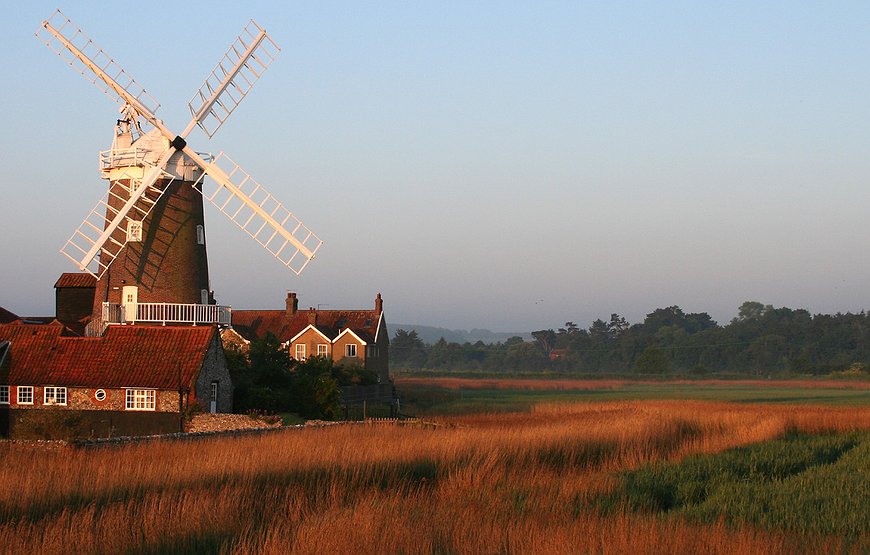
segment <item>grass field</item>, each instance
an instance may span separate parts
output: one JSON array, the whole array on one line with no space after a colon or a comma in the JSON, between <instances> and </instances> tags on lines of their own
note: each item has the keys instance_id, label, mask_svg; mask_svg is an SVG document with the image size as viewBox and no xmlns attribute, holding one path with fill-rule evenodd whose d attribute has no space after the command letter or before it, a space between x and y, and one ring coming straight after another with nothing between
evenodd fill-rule
<instances>
[{"instance_id":1,"label":"grass field","mask_svg":"<svg viewBox=\"0 0 870 555\"><path fill-rule=\"evenodd\" d=\"M756 380L638 381L603 379L513 379L433 378L403 377L395 381L402 400L404 413L425 416L429 415L464 414L496 411L509 412L530 410L536 403L557 401L566 402L586 402L623 400L684 399L756 403L817 404L851 406L870 406L870 382L822 380L790 380L786 381Z\"/></svg>"},{"instance_id":2,"label":"grass field","mask_svg":"<svg viewBox=\"0 0 870 555\"><path fill-rule=\"evenodd\" d=\"M552 395L575 395L570 401L542 401L535 386L524 391L538 401L519 412L481 412L439 417L436 425L349 424L279 431L263 435L190 441L156 441L103 449L48 448L0 443L0 544L6 552L83 553L842 553L870 551L870 525L865 515L870 484L870 410L823 388L794 388L817 395L828 404L746 403L752 397L784 398L759 386L738 395L740 402L665 399L601 401L578 390L542 391ZM515 385L497 384L478 391L508 392L515 402L524 392ZM668 397L663 391L652 389L650 395Z\"/></svg>"}]
</instances>

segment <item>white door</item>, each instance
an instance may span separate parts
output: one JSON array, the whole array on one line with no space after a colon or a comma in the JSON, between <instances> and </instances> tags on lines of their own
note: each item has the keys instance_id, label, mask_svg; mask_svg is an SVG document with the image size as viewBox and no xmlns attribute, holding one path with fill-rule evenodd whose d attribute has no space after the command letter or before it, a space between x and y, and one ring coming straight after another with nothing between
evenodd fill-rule
<instances>
[{"instance_id":1,"label":"white door","mask_svg":"<svg viewBox=\"0 0 870 555\"><path fill-rule=\"evenodd\" d=\"M136 321L138 287L134 286L122 286L122 304L124 308L125 321L132 322Z\"/></svg>"}]
</instances>

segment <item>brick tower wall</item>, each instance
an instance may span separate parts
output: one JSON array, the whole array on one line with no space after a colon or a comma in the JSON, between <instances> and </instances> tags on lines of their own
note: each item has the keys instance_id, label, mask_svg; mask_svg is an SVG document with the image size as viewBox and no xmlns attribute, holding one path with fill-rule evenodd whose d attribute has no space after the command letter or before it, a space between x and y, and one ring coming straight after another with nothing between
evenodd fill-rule
<instances>
[{"instance_id":1,"label":"brick tower wall","mask_svg":"<svg viewBox=\"0 0 870 555\"><path fill-rule=\"evenodd\" d=\"M208 265L205 244L198 243L197 226L202 226L204 236L203 197L193 187L191 182L175 180L142 224L142 242L129 242L121 251L97 285L94 301L94 319L101 318L101 302L120 303L123 286L138 286L137 299L139 303L179 303L200 304L202 300L201 291L209 289ZM126 180L111 182L112 192L116 192L123 198L127 198ZM126 238L126 225L121 225L112 236L122 243ZM110 195L109 200L113 208L120 208L124 203Z\"/></svg>"}]
</instances>

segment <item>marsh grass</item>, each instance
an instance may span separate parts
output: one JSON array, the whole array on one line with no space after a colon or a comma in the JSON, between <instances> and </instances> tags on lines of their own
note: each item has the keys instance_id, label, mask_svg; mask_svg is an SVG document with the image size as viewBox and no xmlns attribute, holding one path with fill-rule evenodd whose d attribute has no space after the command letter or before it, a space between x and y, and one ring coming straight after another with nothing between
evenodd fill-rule
<instances>
[{"instance_id":1,"label":"marsh grass","mask_svg":"<svg viewBox=\"0 0 870 555\"><path fill-rule=\"evenodd\" d=\"M9 552L72 553L575 553L743 553L848 550L866 540L867 528L858 528L853 538L828 537L823 529L756 525L752 521L707 515L678 517L626 507L601 511L595 502L624 488L622 473L708 454L726 456L734 449L795 434L844 433L870 429L870 411L861 408L746 405L697 401L637 401L627 402L537 404L526 413L482 414L445 418L438 427L347 425L279 431L264 435L209 439L193 442L157 441L114 448L37 450L10 445L0 446L0 545ZM868 456L855 445L836 460L866 469ZM824 472L826 465L814 465L811 471Z\"/></svg>"}]
</instances>

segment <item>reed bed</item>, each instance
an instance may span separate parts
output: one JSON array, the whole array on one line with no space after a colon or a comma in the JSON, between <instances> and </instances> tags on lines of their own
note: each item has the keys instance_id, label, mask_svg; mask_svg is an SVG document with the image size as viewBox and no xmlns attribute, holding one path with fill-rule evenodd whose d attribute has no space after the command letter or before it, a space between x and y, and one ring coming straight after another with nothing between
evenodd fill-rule
<instances>
[{"instance_id":1,"label":"reed bed","mask_svg":"<svg viewBox=\"0 0 870 555\"><path fill-rule=\"evenodd\" d=\"M781 437L792 432L823 433L870 429L870 408L746 405L697 401L635 401L621 402L537 405L531 413L465 416L445 419L436 427L342 425L280 431L263 435L190 441L156 441L114 448L41 450L0 444L0 546L11 553L26 550L47 553L467 553L729 553L844 552L852 547L838 538L679 519L624 510L603 514L590 507L595 498L616 488L617 473L657 461L677 461L688 455L711 453Z\"/></svg>"}]
</instances>

